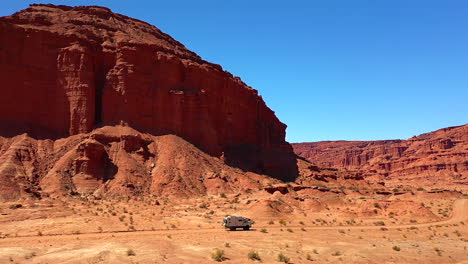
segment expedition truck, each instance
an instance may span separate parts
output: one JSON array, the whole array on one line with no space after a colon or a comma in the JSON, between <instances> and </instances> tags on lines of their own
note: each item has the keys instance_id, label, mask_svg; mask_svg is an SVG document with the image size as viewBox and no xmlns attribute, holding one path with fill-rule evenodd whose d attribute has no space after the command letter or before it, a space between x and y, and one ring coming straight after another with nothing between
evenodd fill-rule
<instances>
[{"instance_id":1,"label":"expedition truck","mask_svg":"<svg viewBox=\"0 0 468 264\"><path fill-rule=\"evenodd\" d=\"M245 230L249 230L254 222L250 219L245 217L239 216L227 216L225 217L224 217L222 225L226 228L228 228L232 231L233 231L237 228L242 228Z\"/></svg>"}]
</instances>

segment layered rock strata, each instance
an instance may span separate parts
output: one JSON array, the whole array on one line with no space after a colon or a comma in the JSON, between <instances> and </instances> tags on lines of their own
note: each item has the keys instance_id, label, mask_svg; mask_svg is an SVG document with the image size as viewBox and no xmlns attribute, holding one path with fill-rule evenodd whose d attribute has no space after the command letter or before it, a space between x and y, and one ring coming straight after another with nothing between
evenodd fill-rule
<instances>
[{"instance_id":1,"label":"layered rock strata","mask_svg":"<svg viewBox=\"0 0 468 264\"><path fill-rule=\"evenodd\" d=\"M363 175L374 176L383 180L395 179L404 180L409 180L413 179L422 183L439 184L444 181L459 184L468 184L468 124L463 126L451 127L424 134L405 140L361 141L332 141L292 144L296 153L314 164L319 166L358 171Z\"/></svg>"},{"instance_id":2,"label":"layered rock strata","mask_svg":"<svg viewBox=\"0 0 468 264\"><path fill-rule=\"evenodd\" d=\"M11 137L25 132L37 139L53 139L89 132L95 128L104 125L126 124L139 130L155 135L174 134L182 137L212 156L223 157L226 163L247 170L265 173L282 179L291 180L298 175L292 148L285 140L285 125L278 120L273 111L269 109L256 91L217 65L205 61L183 45L155 27L144 22L111 12L108 8L93 6L77 7L46 5L31 5L30 7L11 16L0 18L0 94L0 136Z\"/></svg>"}]
</instances>

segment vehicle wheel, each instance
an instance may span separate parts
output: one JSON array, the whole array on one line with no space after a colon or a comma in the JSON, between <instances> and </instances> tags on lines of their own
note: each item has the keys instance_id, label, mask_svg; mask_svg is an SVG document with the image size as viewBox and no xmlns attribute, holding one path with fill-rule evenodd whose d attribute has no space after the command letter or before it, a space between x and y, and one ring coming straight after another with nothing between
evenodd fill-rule
<instances>
[{"instance_id":1,"label":"vehicle wheel","mask_svg":"<svg viewBox=\"0 0 468 264\"><path fill-rule=\"evenodd\" d=\"M230 231L235 231L236 228L232 227L228 229L230 229Z\"/></svg>"},{"instance_id":2,"label":"vehicle wheel","mask_svg":"<svg viewBox=\"0 0 468 264\"><path fill-rule=\"evenodd\" d=\"M249 230L250 228L250 226L246 226L242 228L245 230Z\"/></svg>"}]
</instances>

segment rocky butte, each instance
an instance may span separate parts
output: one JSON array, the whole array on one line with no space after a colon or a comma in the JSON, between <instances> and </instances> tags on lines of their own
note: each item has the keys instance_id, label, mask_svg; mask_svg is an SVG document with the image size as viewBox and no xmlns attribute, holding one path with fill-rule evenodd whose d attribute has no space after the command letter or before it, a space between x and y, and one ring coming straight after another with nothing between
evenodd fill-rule
<instances>
[{"instance_id":1,"label":"rocky butte","mask_svg":"<svg viewBox=\"0 0 468 264\"><path fill-rule=\"evenodd\" d=\"M238 152L254 150L262 157L254 167L279 175L290 169L282 166L272 153L291 159L291 147L285 140L285 126L266 105L256 91L217 65L205 61L172 38L155 27L141 21L113 13L107 8L94 6L76 7L45 5L31 5L28 9L0 19L0 77L2 81L0 103L1 136L13 136L26 132L35 138L56 138L89 132L98 126L124 123L136 129L158 135L172 133L180 136L214 156L224 155L226 159L236 162Z\"/></svg>"},{"instance_id":2,"label":"rocky butte","mask_svg":"<svg viewBox=\"0 0 468 264\"><path fill-rule=\"evenodd\" d=\"M174 140L166 138L158 145L155 136L176 135L215 158L230 166L284 180L294 180L298 175L295 153L285 139L286 125L280 122L256 91L218 65L205 61L168 35L148 23L113 13L110 9L96 6L82 6L76 7L35 4L10 16L0 18L0 117L0 174L4 194L18 195L26 190L31 193L47 184L48 188L55 185L75 191L77 182L88 182L80 185L89 192L95 191L99 185L122 174L120 185L135 189L156 188L158 181L153 179L153 187L146 187L144 177L135 183L134 174L149 175L160 173L167 179L169 172L151 172L158 164L158 147ZM127 163L118 165L117 157L125 157ZM176 140L178 146L189 146ZM215 178L224 176L215 173ZM81 173L83 177L74 177ZM184 181L183 177L176 181Z\"/></svg>"}]
</instances>

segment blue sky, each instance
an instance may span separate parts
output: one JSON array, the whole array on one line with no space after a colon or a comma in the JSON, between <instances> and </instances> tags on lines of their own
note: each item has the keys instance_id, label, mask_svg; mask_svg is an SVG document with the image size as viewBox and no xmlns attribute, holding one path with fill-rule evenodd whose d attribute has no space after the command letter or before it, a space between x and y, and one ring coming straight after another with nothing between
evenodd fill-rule
<instances>
[{"instance_id":1,"label":"blue sky","mask_svg":"<svg viewBox=\"0 0 468 264\"><path fill-rule=\"evenodd\" d=\"M261 0L211 1L120 1L116 0L88 1L20 1L4 1L0 13L1 17L27 7L29 3L48 3L74 5L100 5L109 7L114 11L149 22L175 38L207 60L221 65L225 69L242 78L246 83L259 91L269 107L275 111L280 120L288 125L287 138L290 142L333 140L368 140L405 138L445 127L468 123L468 1L394 0L390 1L362 0L267 1Z\"/></svg>"}]
</instances>

